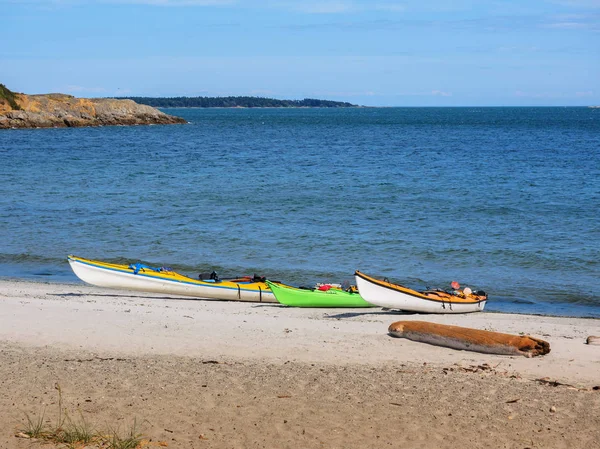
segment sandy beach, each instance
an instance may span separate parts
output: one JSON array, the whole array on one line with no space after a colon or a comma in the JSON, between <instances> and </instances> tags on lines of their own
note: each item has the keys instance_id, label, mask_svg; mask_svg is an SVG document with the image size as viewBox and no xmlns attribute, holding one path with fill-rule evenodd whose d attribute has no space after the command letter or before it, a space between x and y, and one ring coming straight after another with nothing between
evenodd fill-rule
<instances>
[{"instance_id":1,"label":"sandy beach","mask_svg":"<svg viewBox=\"0 0 600 449\"><path fill-rule=\"evenodd\" d=\"M60 384L64 408L100 426L129 427L135 418L150 446L184 448L309 448L454 447L466 445L472 448L600 448L600 389L600 350L600 346L584 344L589 335L600 335L600 320L488 313L448 316L407 315L380 309L297 309L279 305L205 301L97 288L79 284L57 284L0 280L0 449L35 447L41 443L15 436L30 417L45 409L45 420L56 420L58 397L55 385ZM449 349L390 337L386 330L393 321L415 319L515 334L527 334L550 342L551 353L535 358L491 355Z\"/></svg>"}]
</instances>

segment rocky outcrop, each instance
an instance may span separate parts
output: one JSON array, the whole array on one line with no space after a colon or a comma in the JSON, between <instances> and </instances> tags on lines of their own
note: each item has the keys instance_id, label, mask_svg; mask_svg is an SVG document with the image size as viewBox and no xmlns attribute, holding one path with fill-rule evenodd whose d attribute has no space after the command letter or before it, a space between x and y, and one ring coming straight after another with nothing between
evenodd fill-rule
<instances>
[{"instance_id":1,"label":"rocky outcrop","mask_svg":"<svg viewBox=\"0 0 600 449\"><path fill-rule=\"evenodd\" d=\"M15 128L85 127L90 126L170 124L187 123L184 119L166 114L152 107L138 104L131 100L103 99L85 99L63 94L28 95L15 93L13 105L4 99L0 98L0 129ZM18 108L13 107L15 102Z\"/></svg>"}]
</instances>

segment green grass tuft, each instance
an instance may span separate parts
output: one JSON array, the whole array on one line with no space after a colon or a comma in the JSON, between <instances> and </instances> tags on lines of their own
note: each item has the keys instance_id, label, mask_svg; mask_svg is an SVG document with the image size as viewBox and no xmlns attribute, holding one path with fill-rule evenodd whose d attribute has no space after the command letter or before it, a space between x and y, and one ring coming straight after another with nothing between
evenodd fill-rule
<instances>
[{"instance_id":1,"label":"green grass tuft","mask_svg":"<svg viewBox=\"0 0 600 449\"><path fill-rule=\"evenodd\" d=\"M142 441L143 437L142 433L138 433L137 427L137 421L138 420L134 419L132 426L127 433L123 436L119 435L118 429L110 428L110 434L108 438L104 437L104 441L107 445L108 449L134 449L138 447Z\"/></svg>"},{"instance_id":2,"label":"green grass tuft","mask_svg":"<svg viewBox=\"0 0 600 449\"><path fill-rule=\"evenodd\" d=\"M74 421L67 417L65 423L56 434L57 440L71 446L75 446L77 443L86 445L95 441L98 439L98 435L93 426L89 421L88 422L80 411L79 413L80 417L78 421Z\"/></svg>"},{"instance_id":3,"label":"green grass tuft","mask_svg":"<svg viewBox=\"0 0 600 449\"><path fill-rule=\"evenodd\" d=\"M67 410L63 409L62 392L60 385L56 383L55 388L59 393L57 425L49 428L45 423L45 407L37 417L32 417L26 413L27 424L19 431L32 438L40 439L47 443L59 444L73 449L92 444L98 444L104 449L135 449L139 447L144 437L138 430L137 420L134 419L133 424L122 436L117 428L108 427L108 431L102 432L97 431L91 423L84 416L79 409L79 420L74 420L69 417Z\"/></svg>"},{"instance_id":4,"label":"green grass tuft","mask_svg":"<svg viewBox=\"0 0 600 449\"><path fill-rule=\"evenodd\" d=\"M37 418L31 418L29 414L25 413L27 421L26 426L20 431L28 436L32 438L41 438L47 435L47 430L44 422L45 412L45 408Z\"/></svg>"}]
</instances>

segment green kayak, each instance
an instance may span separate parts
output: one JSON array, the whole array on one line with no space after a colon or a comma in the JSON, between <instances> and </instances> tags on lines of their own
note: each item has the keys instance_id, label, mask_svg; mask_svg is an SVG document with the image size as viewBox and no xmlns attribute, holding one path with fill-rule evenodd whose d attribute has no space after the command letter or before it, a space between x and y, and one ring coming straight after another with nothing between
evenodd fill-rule
<instances>
[{"instance_id":1,"label":"green kayak","mask_svg":"<svg viewBox=\"0 0 600 449\"><path fill-rule=\"evenodd\" d=\"M266 283L274 294L276 299L282 304L295 307L301 307L316 308L320 307L327 308L347 308L376 307L363 299L358 292L349 292L336 288L331 288L327 290L311 289L302 289L280 284L275 284L267 280Z\"/></svg>"}]
</instances>

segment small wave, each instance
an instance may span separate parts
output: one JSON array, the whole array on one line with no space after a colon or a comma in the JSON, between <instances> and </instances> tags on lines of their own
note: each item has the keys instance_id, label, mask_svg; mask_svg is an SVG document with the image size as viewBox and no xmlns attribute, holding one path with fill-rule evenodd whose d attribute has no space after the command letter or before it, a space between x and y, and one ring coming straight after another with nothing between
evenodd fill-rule
<instances>
[{"instance_id":1,"label":"small wave","mask_svg":"<svg viewBox=\"0 0 600 449\"><path fill-rule=\"evenodd\" d=\"M533 301L524 299L517 299L510 301L515 304L523 304L532 305L537 304Z\"/></svg>"},{"instance_id":2,"label":"small wave","mask_svg":"<svg viewBox=\"0 0 600 449\"><path fill-rule=\"evenodd\" d=\"M57 258L48 256L44 256L36 254L23 253L17 254L6 254L0 253L0 263L11 264L48 264L65 263L66 258Z\"/></svg>"}]
</instances>

